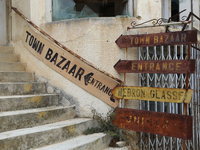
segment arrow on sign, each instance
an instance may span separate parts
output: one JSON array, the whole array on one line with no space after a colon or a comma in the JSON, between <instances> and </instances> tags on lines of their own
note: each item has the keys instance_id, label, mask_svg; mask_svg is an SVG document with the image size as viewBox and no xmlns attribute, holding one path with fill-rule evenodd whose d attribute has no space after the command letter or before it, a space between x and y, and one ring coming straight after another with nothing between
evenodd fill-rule
<instances>
[{"instance_id":1,"label":"arrow on sign","mask_svg":"<svg viewBox=\"0 0 200 150\"><path fill-rule=\"evenodd\" d=\"M182 103L190 103L193 94L193 90L192 89L188 89L187 93L185 89L167 88L146 87L125 86L119 86L112 90L112 94L118 99L126 99L139 100L158 101L163 102Z\"/></svg>"},{"instance_id":2,"label":"arrow on sign","mask_svg":"<svg viewBox=\"0 0 200 150\"><path fill-rule=\"evenodd\" d=\"M164 33L147 34L135 35L122 35L116 40L116 44L121 48L134 47L144 47L151 46L170 45L195 44L197 43L197 31L195 30L191 30L189 31L183 31Z\"/></svg>"},{"instance_id":3,"label":"arrow on sign","mask_svg":"<svg viewBox=\"0 0 200 150\"><path fill-rule=\"evenodd\" d=\"M194 59L190 59L192 60L119 60L114 66L114 67L118 73L189 73L195 73L195 66L196 60Z\"/></svg>"},{"instance_id":4,"label":"arrow on sign","mask_svg":"<svg viewBox=\"0 0 200 150\"><path fill-rule=\"evenodd\" d=\"M84 76L85 85L87 86L91 77L95 74L91 72L91 73L88 74Z\"/></svg>"}]
</instances>

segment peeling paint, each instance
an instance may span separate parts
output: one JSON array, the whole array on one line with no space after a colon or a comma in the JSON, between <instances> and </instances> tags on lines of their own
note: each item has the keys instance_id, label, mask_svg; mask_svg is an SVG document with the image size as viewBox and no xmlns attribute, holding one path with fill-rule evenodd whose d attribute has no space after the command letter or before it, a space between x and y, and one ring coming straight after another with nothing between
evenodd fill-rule
<instances>
[{"instance_id":1,"label":"peeling paint","mask_svg":"<svg viewBox=\"0 0 200 150\"><path fill-rule=\"evenodd\" d=\"M34 85L26 83L25 82L24 87L25 92L27 92L27 93L31 91L33 86Z\"/></svg>"},{"instance_id":2,"label":"peeling paint","mask_svg":"<svg viewBox=\"0 0 200 150\"><path fill-rule=\"evenodd\" d=\"M66 129L70 135L70 136L74 136L76 133L76 125L73 125L66 127Z\"/></svg>"},{"instance_id":3,"label":"peeling paint","mask_svg":"<svg viewBox=\"0 0 200 150\"><path fill-rule=\"evenodd\" d=\"M42 119L45 115L46 117L46 112L42 112L38 113L38 114L37 118L40 119Z\"/></svg>"},{"instance_id":4,"label":"peeling paint","mask_svg":"<svg viewBox=\"0 0 200 150\"><path fill-rule=\"evenodd\" d=\"M40 96L36 96L28 98L29 103L36 103L38 107L41 103L42 97Z\"/></svg>"}]
</instances>

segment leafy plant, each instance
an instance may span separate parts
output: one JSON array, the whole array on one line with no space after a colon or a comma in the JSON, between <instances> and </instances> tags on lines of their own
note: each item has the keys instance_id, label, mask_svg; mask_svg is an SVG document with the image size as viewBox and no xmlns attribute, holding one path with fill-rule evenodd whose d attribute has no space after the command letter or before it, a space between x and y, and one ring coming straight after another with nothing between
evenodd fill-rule
<instances>
[{"instance_id":1,"label":"leafy plant","mask_svg":"<svg viewBox=\"0 0 200 150\"><path fill-rule=\"evenodd\" d=\"M111 143L115 143L115 142L120 140L121 139L125 141L127 142L125 143L128 143L126 138L124 134L121 131L120 133L120 128L114 125L112 121L113 120L114 120L116 115L115 114L114 112L108 112L106 116L107 117L104 117L100 114L96 112L97 111L93 109L92 111L93 115L93 119L97 120L98 124L98 126L96 127L89 128L83 132L85 133L83 134L90 134L102 132L108 134L113 138L111 142Z\"/></svg>"}]
</instances>

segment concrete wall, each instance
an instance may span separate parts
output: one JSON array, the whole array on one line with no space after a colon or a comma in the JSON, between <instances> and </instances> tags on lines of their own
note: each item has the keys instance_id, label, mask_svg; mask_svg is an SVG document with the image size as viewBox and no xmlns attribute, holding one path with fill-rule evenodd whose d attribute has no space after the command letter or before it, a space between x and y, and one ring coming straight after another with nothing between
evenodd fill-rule
<instances>
[{"instance_id":1,"label":"concrete wall","mask_svg":"<svg viewBox=\"0 0 200 150\"><path fill-rule=\"evenodd\" d=\"M119 59L125 59L125 49L121 49L116 45L115 40L122 34L127 34L126 28L130 25L132 21L139 21L135 18L118 17L100 18L87 18L67 20L49 23L45 23L46 17L45 7L48 6L46 0L25 0L17 1L13 0L13 7L17 7L20 12L41 28L48 34L74 52L101 69L122 80L124 80L123 74L118 74L113 67ZM13 41L16 53L20 54L22 63L27 63L27 71L34 71L37 77L37 81L47 83L47 91L50 93L58 93L61 95L60 102L66 105L72 104L76 104L77 108L77 114L81 117L83 116L92 117L91 109L96 109L96 111L104 115L112 108L99 99L95 97L73 83L45 65L28 51L23 45L21 40L24 26L28 24L20 16L13 12L12 17ZM138 74L127 74L126 85L137 86L138 84ZM128 48L128 60L138 60L138 48ZM125 107L139 109L138 101L129 100ZM160 28L156 28L152 29L144 29L140 30L140 33L150 32L151 33L160 31ZM143 19L150 17L150 12L146 11L140 14L145 16ZM139 30L131 30L128 34L137 34ZM153 17L157 17L156 13L152 13ZM138 11L141 12L140 8L138 4ZM155 0L155 5L159 2ZM149 11L155 11L149 8ZM152 8L152 4L148 3L151 6ZM145 5L146 1L144 1Z\"/></svg>"},{"instance_id":2,"label":"concrete wall","mask_svg":"<svg viewBox=\"0 0 200 150\"><path fill-rule=\"evenodd\" d=\"M138 23L142 23L149 20L154 19L158 19L162 17L162 0L136 0L133 2L135 2L134 6L135 10L134 8L134 14L137 19L138 19ZM151 22L150 23L151 25Z\"/></svg>"}]
</instances>

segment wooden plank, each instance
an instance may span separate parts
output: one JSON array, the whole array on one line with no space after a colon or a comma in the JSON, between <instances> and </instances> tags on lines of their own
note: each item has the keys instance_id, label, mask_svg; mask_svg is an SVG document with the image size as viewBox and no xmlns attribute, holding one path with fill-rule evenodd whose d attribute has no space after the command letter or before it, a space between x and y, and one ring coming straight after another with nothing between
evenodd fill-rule
<instances>
[{"instance_id":1,"label":"wooden plank","mask_svg":"<svg viewBox=\"0 0 200 150\"><path fill-rule=\"evenodd\" d=\"M58 47L49 40L40 35L37 31L33 30L27 26L25 26L22 40L25 47L35 56L40 60L37 61L41 61L43 62L48 66L62 75L77 85L81 87L90 93L103 101L109 105L113 107L117 107L119 102L118 101L118 100L114 98L111 92L111 90L119 84L120 83L115 80L114 80L107 75L102 73L93 67L92 67L83 61L71 54Z\"/></svg>"},{"instance_id":2,"label":"wooden plank","mask_svg":"<svg viewBox=\"0 0 200 150\"><path fill-rule=\"evenodd\" d=\"M156 101L163 102L182 103L190 103L193 94L193 90L192 89L188 89L187 93L185 89L171 88L164 88L146 87L127 86L119 86L112 90L112 94L115 95L113 96L119 99L124 99L141 100Z\"/></svg>"},{"instance_id":3,"label":"wooden plank","mask_svg":"<svg viewBox=\"0 0 200 150\"><path fill-rule=\"evenodd\" d=\"M116 125L119 127L130 130L147 133L156 134L160 135L173 137L185 139L192 140L193 134L192 130L193 126L192 124L193 116L174 114L164 113L140 110L117 108L114 112L116 117L113 121L114 125Z\"/></svg>"},{"instance_id":4,"label":"wooden plank","mask_svg":"<svg viewBox=\"0 0 200 150\"><path fill-rule=\"evenodd\" d=\"M116 63L114 67L118 73L189 73L195 73L195 64L196 60L194 59L190 59L192 60L120 60Z\"/></svg>"},{"instance_id":5,"label":"wooden plank","mask_svg":"<svg viewBox=\"0 0 200 150\"><path fill-rule=\"evenodd\" d=\"M132 35L122 35L116 40L116 44L121 48L132 47L145 47L149 46L172 45L180 45L185 44L183 45L190 44L196 44L197 42L197 30L191 30L189 31L182 31L174 32L162 33L150 34Z\"/></svg>"}]
</instances>

